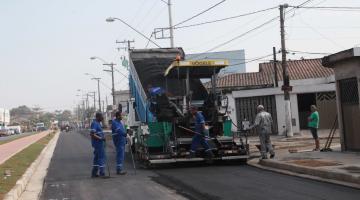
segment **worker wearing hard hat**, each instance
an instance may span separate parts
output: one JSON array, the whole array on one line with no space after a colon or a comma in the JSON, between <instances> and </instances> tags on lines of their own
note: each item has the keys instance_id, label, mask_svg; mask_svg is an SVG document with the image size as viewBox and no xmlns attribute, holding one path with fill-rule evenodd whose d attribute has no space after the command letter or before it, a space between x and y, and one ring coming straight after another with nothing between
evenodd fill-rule
<instances>
[{"instance_id":1,"label":"worker wearing hard hat","mask_svg":"<svg viewBox=\"0 0 360 200\"><path fill-rule=\"evenodd\" d=\"M122 121L121 111L120 113L119 111L115 113L115 119L112 120L112 136L115 148L116 148L116 170L118 175L123 175L127 173L123 170L123 166L125 154L125 150L126 138L127 134Z\"/></svg>"},{"instance_id":2,"label":"worker wearing hard hat","mask_svg":"<svg viewBox=\"0 0 360 200\"><path fill-rule=\"evenodd\" d=\"M270 135L272 132L273 121L270 113L266 112L263 105L258 105L257 109L257 113L254 124L250 127L253 128L257 128L257 131L259 135L260 143L261 158L264 159L268 159L267 154L269 151L270 155L270 158L273 158L275 155L270 139Z\"/></svg>"},{"instance_id":3,"label":"worker wearing hard hat","mask_svg":"<svg viewBox=\"0 0 360 200\"><path fill-rule=\"evenodd\" d=\"M191 113L195 119L195 130L196 134L193 136L192 141L190 153L190 157L194 157L195 155L195 153L199 144L203 146L205 150L206 156L210 159L214 157L213 153L208 143L205 139L205 119L201 112L198 111L197 107L191 107Z\"/></svg>"},{"instance_id":4,"label":"worker wearing hard hat","mask_svg":"<svg viewBox=\"0 0 360 200\"><path fill-rule=\"evenodd\" d=\"M98 177L100 173L100 177L105 177L105 171L104 173L105 163L105 159L106 159L105 155L105 151L104 147L105 143L105 137L102 128L101 122L103 121L103 117L102 113L96 113L95 118L91 124L91 128L90 133L92 146L94 149L94 155L92 172L91 177Z\"/></svg>"}]
</instances>

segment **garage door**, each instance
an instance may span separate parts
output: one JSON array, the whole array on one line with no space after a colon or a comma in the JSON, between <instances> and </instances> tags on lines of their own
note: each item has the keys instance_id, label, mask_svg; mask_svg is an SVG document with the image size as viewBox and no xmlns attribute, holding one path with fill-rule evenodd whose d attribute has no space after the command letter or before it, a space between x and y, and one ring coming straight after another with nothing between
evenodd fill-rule
<instances>
[{"instance_id":1,"label":"garage door","mask_svg":"<svg viewBox=\"0 0 360 200\"><path fill-rule=\"evenodd\" d=\"M265 110L271 114L273 118L274 130L275 132L272 134L276 134L278 133L277 126L276 103L274 94L269 96L250 97L242 98L237 98L236 101L236 112L238 123L237 121L238 127L241 127L241 122L244 121L248 120L252 123L254 122L257 112L256 108L260 104L264 106ZM251 133L252 135L256 134L255 130L252 130Z\"/></svg>"}]
</instances>

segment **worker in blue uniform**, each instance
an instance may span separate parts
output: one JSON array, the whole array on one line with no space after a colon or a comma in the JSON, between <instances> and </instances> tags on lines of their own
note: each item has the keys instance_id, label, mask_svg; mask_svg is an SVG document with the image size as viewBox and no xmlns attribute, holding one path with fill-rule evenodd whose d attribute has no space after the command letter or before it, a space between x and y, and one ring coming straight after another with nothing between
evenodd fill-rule
<instances>
[{"instance_id":1,"label":"worker in blue uniform","mask_svg":"<svg viewBox=\"0 0 360 200\"><path fill-rule=\"evenodd\" d=\"M195 155L195 153L199 144L202 145L205 150L206 155L208 159L212 159L214 156L208 143L205 139L205 119L201 112L198 111L197 107L191 107L191 113L193 116L195 120L195 130L196 134L193 136L192 141L190 153L190 157L194 157Z\"/></svg>"},{"instance_id":2,"label":"worker in blue uniform","mask_svg":"<svg viewBox=\"0 0 360 200\"><path fill-rule=\"evenodd\" d=\"M120 113L119 111L115 113L115 119L112 120L112 137L116 151L116 170L118 175L124 175L127 173L123 170L123 166L125 153L126 135L127 137L126 131L123 124L121 120L122 120L121 111Z\"/></svg>"},{"instance_id":3,"label":"worker in blue uniform","mask_svg":"<svg viewBox=\"0 0 360 200\"><path fill-rule=\"evenodd\" d=\"M105 146L104 148L105 142L105 137L102 128L101 122L103 121L103 117L102 113L96 113L95 118L91 124L90 130L91 142L92 146L94 149L94 155L92 172L91 177L98 177L100 174L100 177L105 177L105 170L104 172L105 166L105 159L106 161L105 152Z\"/></svg>"}]
</instances>

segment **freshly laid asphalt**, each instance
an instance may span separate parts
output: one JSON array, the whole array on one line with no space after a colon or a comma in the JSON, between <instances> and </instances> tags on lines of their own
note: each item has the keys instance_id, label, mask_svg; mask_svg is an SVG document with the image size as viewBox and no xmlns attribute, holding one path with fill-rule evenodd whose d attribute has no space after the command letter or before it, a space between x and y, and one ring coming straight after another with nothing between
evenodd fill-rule
<instances>
[{"instance_id":1,"label":"freshly laid asphalt","mask_svg":"<svg viewBox=\"0 0 360 200\"><path fill-rule=\"evenodd\" d=\"M354 200L360 198L360 190L291 176L284 175L259 169L245 165L203 165L199 166L191 165L166 166L161 168L151 169L139 169L135 175L129 158L126 163L128 174L124 176L113 175L115 171L114 150L107 147L107 154L111 169L111 179L91 179L90 175L92 156L92 151L89 139L77 132L61 133L46 179L41 197L45 200L66 199L82 199L86 200L99 199L144 199L149 200L154 199L205 199L209 200L226 199L272 199L280 200L285 199L300 200L324 199L328 200L335 199Z\"/></svg>"}]
</instances>

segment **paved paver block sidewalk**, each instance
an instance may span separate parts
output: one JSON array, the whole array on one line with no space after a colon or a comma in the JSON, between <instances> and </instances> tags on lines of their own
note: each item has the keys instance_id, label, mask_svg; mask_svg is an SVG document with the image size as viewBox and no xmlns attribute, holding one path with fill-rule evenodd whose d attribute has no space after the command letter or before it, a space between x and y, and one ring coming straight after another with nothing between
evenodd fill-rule
<instances>
[{"instance_id":1,"label":"paved paver block sidewalk","mask_svg":"<svg viewBox=\"0 0 360 200\"><path fill-rule=\"evenodd\" d=\"M282 155L274 159L261 160L259 163L260 165L268 167L279 170L284 170L300 174L304 174L326 179L330 181L335 181L344 182L346 185L355 187L360 188L360 153L339 152L341 151L339 150L331 152L312 152L290 153Z\"/></svg>"},{"instance_id":2,"label":"paved paver block sidewalk","mask_svg":"<svg viewBox=\"0 0 360 200\"><path fill-rule=\"evenodd\" d=\"M3 163L14 155L27 147L45 136L50 133L48 132L50 131L46 131L33 135L21 138L7 143L0 145L0 164L2 164Z\"/></svg>"}]
</instances>

